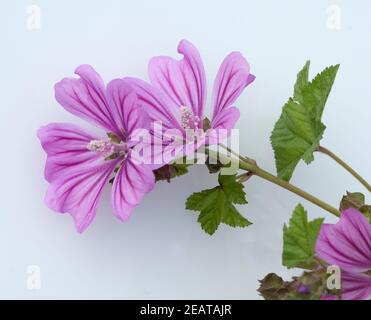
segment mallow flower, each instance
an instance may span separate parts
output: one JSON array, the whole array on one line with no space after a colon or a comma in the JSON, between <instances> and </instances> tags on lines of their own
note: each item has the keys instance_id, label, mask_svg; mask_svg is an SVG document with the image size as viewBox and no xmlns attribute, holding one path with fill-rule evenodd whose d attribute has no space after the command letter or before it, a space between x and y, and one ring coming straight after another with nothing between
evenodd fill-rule
<instances>
[{"instance_id":1,"label":"mallow flower","mask_svg":"<svg viewBox=\"0 0 371 320\"><path fill-rule=\"evenodd\" d=\"M160 56L152 58L149 63L148 69L150 84L138 78L127 77L123 79L131 85L137 94L139 101L148 114L152 121L160 121L164 130L175 130L179 133L177 137L184 138L189 130L194 130L196 138L202 132L205 143L216 143L220 140L218 136L220 131L226 132L225 137L234 126L240 115L239 110L233 105L246 86L253 82L256 77L250 73L250 66L244 57L238 52L232 52L225 58L220 67L215 80L212 95L211 104L212 110L211 121L207 129L213 132L208 138L205 134L203 122L206 99L206 79L204 66L200 55L195 46L186 40L181 40L178 46L178 52L184 56L180 61L167 56ZM186 142L194 143L192 139Z\"/></svg>"},{"instance_id":2,"label":"mallow flower","mask_svg":"<svg viewBox=\"0 0 371 320\"><path fill-rule=\"evenodd\" d=\"M90 65L82 65L77 68L75 72L80 78L65 78L55 85L55 98L65 109L78 117L98 126L107 133L107 137L97 137L73 124L65 123L54 123L41 127L38 132L38 136L47 155L45 171L45 177L49 184L45 200L47 205L54 211L62 213L69 213L73 218L78 231L83 232L89 225L94 218L103 188L115 174L111 194L111 199L114 215L123 220L128 219L131 211L154 186L155 182L153 171L151 166L139 162L133 155L139 140L135 136L135 132L141 129L149 128L149 119L145 112L138 104L137 96L127 84L121 79L112 80L106 87L98 73Z\"/></svg>"},{"instance_id":3,"label":"mallow flower","mask_svg":"<svg viewBox=\"0 0 371 320\"><path fill-rule=\"evenodd\" d=\"M364 300L371 299L371 225L362 213L355 209L351 208L342 212L340 220L335 224L326 224L322 225L316 244L316 253L318 257L330 264L338 266L341 270L342 294L342 298L346 300ZM323 297L326 299L332 299L331 295L330 297Z\"/></svg>"}]
</instances>

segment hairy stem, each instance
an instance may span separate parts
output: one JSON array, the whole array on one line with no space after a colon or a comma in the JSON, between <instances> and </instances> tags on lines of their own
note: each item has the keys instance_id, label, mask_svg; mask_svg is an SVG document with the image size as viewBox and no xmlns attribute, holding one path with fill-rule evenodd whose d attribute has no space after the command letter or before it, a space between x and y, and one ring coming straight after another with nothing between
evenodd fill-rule
<instances>
[{"instance_id":1,"label":"hairy stem","mask_svg":"<svg viewBox=\"0 0 371 320\"><path fill-rule=\"evenodd\" d=\"M319 146L317 149L317 151L327 155L337 162L339 164L346 170L354 177L370 192L371 192L371 187L369 183L352 168L346 163L331 151L325 147Z\"/></svg>"},{"instance_id":2,"label":"hairy stem","mask_svg":"<svg viewBox=\"0 0 371 320\"><path fill-rule=\"evenodd\" d=\"M298 195L303 198L327 211L338 217L340 216L340 212L337 209L323 201L294 185L284 180L279 178L268 172L262 169L257 165L255 161L251 162L249 161L243 160L239 156L238 162L239 168L243 170L247 171L263 179L279 186ZM224 155L216 152L212 150L207 149L208 155L217 159L219 158L223 163L227 163L227 160L232 161L236 160L232 158L228 158Z\"/></svg>"}]
</instances>

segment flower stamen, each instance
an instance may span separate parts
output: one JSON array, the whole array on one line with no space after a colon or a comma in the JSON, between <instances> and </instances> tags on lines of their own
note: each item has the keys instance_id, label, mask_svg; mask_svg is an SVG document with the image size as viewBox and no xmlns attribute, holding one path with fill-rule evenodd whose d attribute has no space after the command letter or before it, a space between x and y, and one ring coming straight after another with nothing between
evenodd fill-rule
<instances>
[{"instance_id":1,"label":"flower stamen","mask_svg":"<svg viewBox=\"0 0 371 320\"><path fill-rule=\"evenodd\" d=\"M182 106L180 107L181 117L181 125L183 129L193 129L198 128L198 126L200 122L200 118L197 116L195 116L191 108L186 106Z\"/></svg>"},{"instance_id":2,"label":"flower stamen","mask_svg":"<svg viewBox=\"0 0 371 320\"><path fill-rule=\"evenodd\" d=\"M118 143L115 142L110 139L105 139L103 140L94 140L90 141L87 147L88 150L102 155L106 160L110 160L125 156L128 152L128 149L126 143L122 142L122 141Z\"/></svg>"}]
</instances>

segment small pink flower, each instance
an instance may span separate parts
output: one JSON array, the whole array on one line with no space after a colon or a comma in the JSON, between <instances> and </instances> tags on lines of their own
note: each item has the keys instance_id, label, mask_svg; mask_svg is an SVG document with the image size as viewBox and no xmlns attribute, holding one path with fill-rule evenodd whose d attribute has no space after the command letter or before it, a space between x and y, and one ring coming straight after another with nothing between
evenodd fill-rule
<instances>
[{"instance_id":1,"label":"small pink flower","mask_svg":"<svg viewBox=\"0 0 371 320\"><path fill-rule=\"evenodd\" d=\"M127 220L131 213L132 208L139 204L145 194L152 190L155 183L152 168L133 160L132 149L138 144L133 138L133 134L136 129L149 128L149 119L143 109L138 106L136 94L132 90L123 80L118 79L111 81L106 88L101 78L91 66L83 65L75 69L80 78L66 78L55 85L55 96L58 102L69 112L102 128L109 134L111 138L100 138L86 132L73 124L63 123L52 123L39 129L38 136L47 155L45 174L46 180L50 183L45 200L47 205L56 212L65 213L70 213L74 220L78 231L83 232L89 225L94 218L103 188L117 170L111 193L111 200L114 213L120 219Z\"/></svg>"}]
</instances>

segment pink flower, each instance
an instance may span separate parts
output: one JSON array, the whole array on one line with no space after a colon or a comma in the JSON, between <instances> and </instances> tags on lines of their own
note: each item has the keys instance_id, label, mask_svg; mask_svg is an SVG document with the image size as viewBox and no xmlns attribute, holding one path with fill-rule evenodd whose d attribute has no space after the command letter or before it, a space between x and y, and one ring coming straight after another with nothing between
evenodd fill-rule
<instances>
[{"instance_id":1,"label":"pink flower","mask_svg":"<svg viewBox=\"0 0 371 320\"><path fill-rule=\"evenodd\" d=\"M102 128L109 134L108 138L97 137L86 132L73 124L61 123L52 123L39 129L38 136L47 155L45 174L46 180L50 183L45 200L47 205L55 211L62 213L70 213L74 219L78 231L82 232L88 227L95 215L103 189L115 171L117 171L113 184L111 195L111 200L115 216L123 220L127 220L132 210L153 187L155 183L152 168L143 164L139 164L133 157L133 148L137 145L137 141L133 137L135 130L149 127L149 119L145 112L138 105L137 96L123 80L118 79L111 81L106 88L101 78L91 66L83 65L75 69L80 78L66 78L55 85L55 96L58 102L69 112Z\"/></svg>"},{"instance_id":2,"label":"pink flower","mask_svg":"<svg viewBox=\"0 0 371 320\"><path fill-rule=\"evenodd\" d=\"M185 56L180 60L176 60L170 57L162 56L152 58L149 63L149 76L151 84L137 78L125 78L124 80L132 86L137 94L139 100L153 121L161 121L164 129L177 129L184 138L187 128L202 131L203 125L204 110L206 98L206 79L204 67L200 55L195 46L183 39L178 46L178 52ZM219 70L215 80L212 96L212 105L211 128L231 130L240 116L239 110L233 105L246 86L253 82L255 78L250 72L250 66L244 57L239 52L231 52L224 60ZM209 138L209 143L212 139L215 143L217 140Z\"/></svg>"},{"instance_id":3,"label":"pink flower","mask_svg":"<svg viewBox=\"0 0 371 320\"><path fill-rule=\"evenodd\" d=\"M321 229L316 245L316 252L318 256L329 264L336 265L342 269L342 295L343 299L371 299L371 276L365 273L371 271L371 226L363 215L355 209L351 209L343 211L339 222L334 225L324 224Z\"/></svg>"},{"instance_id":4,"label":"pink flower","mask_svg":"<svg viewBox=\"0 0 371 320\"><path fill-rule=\"evenodd\" d=\"M367 300L371 299L371 276L361 273L350 273L342 270L341 280L342 278L342 298L345 300Z\"/></svg>"}]
</instances>

